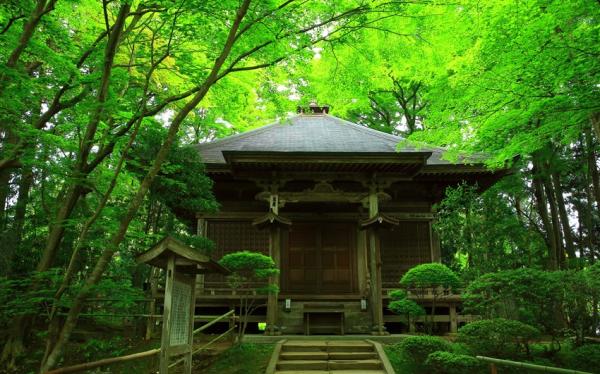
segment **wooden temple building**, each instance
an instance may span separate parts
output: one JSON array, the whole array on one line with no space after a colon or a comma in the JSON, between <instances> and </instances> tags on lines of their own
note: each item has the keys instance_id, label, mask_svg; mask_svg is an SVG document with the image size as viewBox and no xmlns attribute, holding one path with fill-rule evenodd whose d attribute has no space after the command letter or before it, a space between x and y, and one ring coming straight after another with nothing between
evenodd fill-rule
<instances>
[{"instance_id":1,"label":"wooden temple building","mask_svg":"<svg viewBox=\"0 0 600 374\"><path fill-rule=\"evenodd\" d=\"M481 164L455 164L443 159L444 149L433 147L416 148L403 142L402 138L354 124L328 114L328 107L311 106L308 111L263 127L196 146L214 183L214 193L222 208L217 214L198 214L198 234L212 239L217 245L212 257L217 260L226 253L242 250L258 251L272 256L281 271L275 282L281 287L278 295L264 296L266 307L254 317L255 322L266 322L266 334L360 333L385 334L387 329L400 324L402 318L387 311L388 291L397 288L402 274L417 264L440 261L440 246L431 225L435 217L432 206L443 198L445 188L465 182L486 188L499 179L502 173L488 170ZM232 307L236 300L223 277L210 275L202 279L197 287L203 308ZM450 294L437 310L445 314L436 320L446 325L446 331L455 331L462 318L457 314L458 296Z\"/></svg>"}]
</instances>

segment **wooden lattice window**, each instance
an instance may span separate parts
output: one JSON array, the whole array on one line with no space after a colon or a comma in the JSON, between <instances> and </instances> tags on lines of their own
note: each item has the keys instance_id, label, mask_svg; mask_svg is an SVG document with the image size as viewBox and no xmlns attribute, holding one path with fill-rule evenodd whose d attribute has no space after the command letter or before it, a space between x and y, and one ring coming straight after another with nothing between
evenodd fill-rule
<instances>
[{"instance_id":1,"label":"wooden lattice window","mask_svg":"<svg viewBox=\"0 0 600 374\"><path fill-rule=\"evenodd\" d=\"M419 264L431 262L431 249L429 223L423 222L401 221L400 225L390 230L381 230L380 235L382 270L382 280L384 286L395 287L403 274L412 267Z\"/></svg>"},{"instance_id":2,"label":"wooden lattice window","mask_svg":"<svg viewBox=\"0 0 600 374\"><path fill-rule=\"evenodd\" d=\"M215 248L211 257L217 261L226 254L238 251L246 250L264 253L268 255L269 251L269 235L268 230L259 230L252 225L250 221L245 221L238 220L234 221L208 221L207 226L207 237L215 242ZM223 281L225 277L218 275L209 275L205 278L207 282L216 282Z\"/></svg>"}]
</instances>

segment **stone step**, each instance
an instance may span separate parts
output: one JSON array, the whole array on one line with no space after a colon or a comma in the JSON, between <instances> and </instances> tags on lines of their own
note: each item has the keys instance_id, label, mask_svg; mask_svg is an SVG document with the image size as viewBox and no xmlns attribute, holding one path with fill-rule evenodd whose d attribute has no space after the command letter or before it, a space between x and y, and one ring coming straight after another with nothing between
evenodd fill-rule
<instances>
[{"instance_id":1,"label":"stone step","mask_svg":"<svg viewBox=\"0 0 600 374\"><path fill-rule=\"evenodd\" d=\"M371 344L364 342L332 342L327 345L327 351L330 352L372 352L375 350Z\"/></svg>"},{"instance_id":2,"label":"stone step","mask_svg":"<svg viewBox=\"0 0 600 374\"><path fill-rule=\"evenodd\" d=\"M328 354L330 360L347 360L368 359L374 359L378 358L377 352L331 352Z\"/></svg>"},{"instance_id":3,"label":"stone step","mask_svg":"<svg viewBox=\"0 0 600 374\"><path fill-rule=\"evenodd\" d=\"M275 374L387 374L382 370L284 370L282 371L276 371Z\"/></svg>"},{"instance_id":4,"label":"stone step","mask_svg":"<svg viewBox=\"0 0 600 374\"><path fill-rule=\"evenodd\" d=\"M288 360L282 360L277 363L277 370L281 371L284 370L359 370L382 370L382 364L380 360L374 359L369 359L367 360Z\"/></svg>"},{"instance_id":5,"label":"stone step","mask_svg":"<svg viewBox=\"0 0 600 374\"><path fill-rule=\"evenodd\" d=\"M329 359L329 355L327 352L319 351L302 352L290 351L280 352L279 360L325 360Z\"/></svg>"},{"instance_id":6,"label":"stone step","mask_svg":"<svg viewBox=\"0 0 600 374\"><path fill-rule=\"evenodd\" d=\"M282 352L327 352L327 342L323 341L292 341L282 344Z\"/></svg>"},{"instance_id":7,"label":"stone step","mask_svg":"<svg viewBox=\"0 0 600 374\"><path fill-rule=\"evenodd\" d=\"M378 370L383 368L380 360L376 359L369 359L365 360L329 360L328 370L341 370L345 369L350 370Z\"/></svg>"},{"instance_id":8,"label":"stone step","mask_svg":"<svg viewBox=\"0 0 600 374\"><path fill-rule=\"evenodd\" d=\"M367 342L357 341L332 341L328 342L322 341L290 341L283 344L282 349L283 352L317 352L321 351L326 352L373 352L374 350L373 346Z\"/></svg>"},{"instance_id":9,"label":"stone step","mask_svg":"<svg viewBox=\"0 0 600 374\"><path fill-rule=\"evenodd\" d=\"M330 352L330 353L322 351L310 351L306 352L302 351L299 352L295 351L283 351L279 356L281 360L349 360L370 359L374 359L378 358L377 352Z\"/></svg>"},{"instance_id":10,"label":"stone step","mask_svg":"<svg viewBox=\"0 0 600 374\"><path fill-rule=\"evenodd\" d=\"M283 361L278 361L276 369L279 370L328 370L329 368L327 360L291 360L285 361L281 360Z\"/></svg>"}]
</instances>

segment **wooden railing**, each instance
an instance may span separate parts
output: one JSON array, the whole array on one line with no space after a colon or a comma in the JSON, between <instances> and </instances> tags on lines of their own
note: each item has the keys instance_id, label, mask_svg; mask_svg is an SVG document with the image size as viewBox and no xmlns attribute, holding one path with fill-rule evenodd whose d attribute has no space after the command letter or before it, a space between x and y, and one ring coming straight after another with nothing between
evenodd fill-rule
<instances>
[{"instance_id":1,"label":"wooden railing","mask_svg":"<svg viewBox=\"0 0 600 374\"><path fill-rule=\"evenodd\" d=\"M160 353L162 349L158 348L146 351L124 356L108 358L92 362L84 363L67 367L60 368L49 371L43 374L63 374L74 373L92 369L112 364L125 362L154 356ZM215 318L197 329L193 331L193 336L205 330L215 324L229 318L231 327L225 332L214 338L207 343L192 351L192 355L193 355L209 348L214 343L236 330L236 324L237 318L235 315L235 310L231 310L228 312ZM183 357L169 365L169 368L173 367L185 361Z\"/></svg>"},{"instance_id":2,"label":"wooden railing","mask_svg":"<svg viewBox=\"0 0 600 374\"><path fill-rule=\"evenodd\" d=\"M262 282L249 283L249 287L242 289L235 289L231 288L227 282L205 282L200 286L196 287L197 295L205 297L208 296L235 296L237 297L241 294L243 294L261 297L261 296L268 297L265 295L261 295L257 290L261 288L266 286L266 283Z\"/></svg>"},{"instance_id":3,"label":"wooden railing","mask_svg":"<svg viewBox=\"0 0 600 374\"><path fill-rule=\"evenodd\" d=\"M407 291L408 297L412 299L422 299L429 300L433 299L434 295L436 296L437 300L444 301L460 301L461 299L462 290L451 290L435 289L426 289L423 294ZM383 284L383 298L388 298L390 293L395 290L400 288L397 286L393 286L389 284Z\"/></svg>"},{"instance_id":4,"label":"wooden railing","mask_svg":"<svg viewBox=\"0 0 600 374\"><path fill-rule=\"evenodd\" d=\"M232 322L229 329L202 346L192 351L192 356L204 350L208 349L210 346L231 333L236 330L235 320L236 322L235 310L230 310L230 311L209 322L197 329L193 331L193 336L205 330L216 323L229 317ZM182 358L169 365L169 368L172 368L185 361L185 358Z\"/></svg>"},{"instance_id":5,"label":"wooden railing","mask_svg":"<svg viewBox=\"0 0 600 374\"><path fill-rule=\"evenodd\" d=\"M497 366L501 366L516 367L535 371L539 371L549 373L574 374L593 374L593 373L574 370L572 369L566 369L554 367L533 364L513 361L482 356L476 356L476 358L482 361L486 362L490 364L490 374L497 374Z\"/></svg>"}]
</instances>

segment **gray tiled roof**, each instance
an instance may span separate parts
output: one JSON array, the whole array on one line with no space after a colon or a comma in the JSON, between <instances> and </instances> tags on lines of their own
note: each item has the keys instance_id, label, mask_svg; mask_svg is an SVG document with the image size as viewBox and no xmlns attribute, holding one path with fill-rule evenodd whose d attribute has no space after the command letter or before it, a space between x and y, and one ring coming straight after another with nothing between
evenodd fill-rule
<instances>
[{"instance_id":1,"label":"gray tiled roof","mask_svg":"<svg viewBox=\"0 0 600 374\"><path fill-rule=\"evenodd\" d=\"M212 142L197 145L199 151L204 162L211 164L226 164L222 151L298 152L366 153L433 152L426 164L431 165L449 164L449 162L441 159L443 148L427 146L423 147L415 147L403 142L403 138L385 133L352 123L330 115L299 115L250 131L216 140Z\"/></svg>"}]
</instances>

